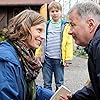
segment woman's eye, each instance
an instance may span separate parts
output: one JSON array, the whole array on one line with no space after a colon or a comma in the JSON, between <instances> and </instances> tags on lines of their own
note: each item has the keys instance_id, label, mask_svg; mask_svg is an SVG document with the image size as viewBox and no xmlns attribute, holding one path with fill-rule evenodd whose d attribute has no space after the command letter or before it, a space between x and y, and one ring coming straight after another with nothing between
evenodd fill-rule
<instances>
[{"instance_id":1,"label":"woman's eye","mask_svg":"<svg viewBox=\"0 0 100 100\"><path fill-rule=\"evenodd\" d=\"M36 30L38 31L39 34L41 31L41 29Z\"/></svg>"}]
</instances>

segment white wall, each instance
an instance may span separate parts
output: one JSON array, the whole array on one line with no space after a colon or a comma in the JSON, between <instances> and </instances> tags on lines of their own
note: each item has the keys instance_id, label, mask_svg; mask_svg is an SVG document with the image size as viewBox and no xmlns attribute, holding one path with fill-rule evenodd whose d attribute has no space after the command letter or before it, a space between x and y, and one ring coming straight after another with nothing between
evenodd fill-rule
<instances>
[{"instance_id":1,"label":"white wall","mask_svg":"<svg viewBox=\"0 0 100 100\"><path fill-rule=\"evenodd\" d=\"M62 14L65 15L66 15L68 11L74 4L78 2L82 2L83 1L84 2L84 0L54 0L61 3L63 9ZM85 0L85 1L89 1L100 2L100 0Z\"/></svg>"}]
</instances>

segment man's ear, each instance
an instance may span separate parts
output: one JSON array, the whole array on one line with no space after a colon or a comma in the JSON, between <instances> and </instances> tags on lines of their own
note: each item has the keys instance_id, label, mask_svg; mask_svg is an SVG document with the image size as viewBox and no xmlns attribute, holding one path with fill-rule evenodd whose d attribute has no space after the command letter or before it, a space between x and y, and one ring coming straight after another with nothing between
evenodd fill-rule
<instances>
[{"instance_id":1,"label":"man's ear","mask_svg":"<svg viewBox=\"0 0 100 100\"><path fill-rule=\"evenodd\" d=\"M88 22L88 26L90 30L90 33L94 31L95 27L95 20L93 18L89 18L87 22Z\"/></svg>"}]
</instances>

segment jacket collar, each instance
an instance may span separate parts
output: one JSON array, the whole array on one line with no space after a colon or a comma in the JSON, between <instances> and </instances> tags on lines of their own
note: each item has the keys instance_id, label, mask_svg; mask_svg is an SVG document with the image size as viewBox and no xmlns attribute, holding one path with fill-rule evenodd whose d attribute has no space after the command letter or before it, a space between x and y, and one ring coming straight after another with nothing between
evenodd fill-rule
<instances>
[{"instance_id":1,"label":"jacket collar","mask_svg":"<svg viewBox=\"0 0 100 100\"><path fill-rule=\"evenodd\" d=\"M93 44L94 46L94 43L98 40L100 40L100 24L99 24L94 35L92 40L90 41L88 45L85 49L85 51L88 53L89 46L90 48Z\"/></svg>"}]
</instances>

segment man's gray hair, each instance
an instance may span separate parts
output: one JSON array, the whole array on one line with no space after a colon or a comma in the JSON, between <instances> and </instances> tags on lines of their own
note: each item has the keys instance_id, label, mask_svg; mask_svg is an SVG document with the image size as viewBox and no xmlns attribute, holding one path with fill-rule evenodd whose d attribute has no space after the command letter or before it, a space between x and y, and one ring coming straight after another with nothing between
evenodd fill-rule
<instances>
[{"instance_id":1,"label":"man's gray hair","mask_svg":"<svg viewBox=\"0 0 100 100\"><path fill-rule=\"evenodd\" d=\"M100 21L100 5L95 3L96 2L81 2L83 3L78 3L76 4L69 10L68 15L75 10L76 10L80 17L84 19L91 16L97 20Z\"/></svg>"}]
</instances>

